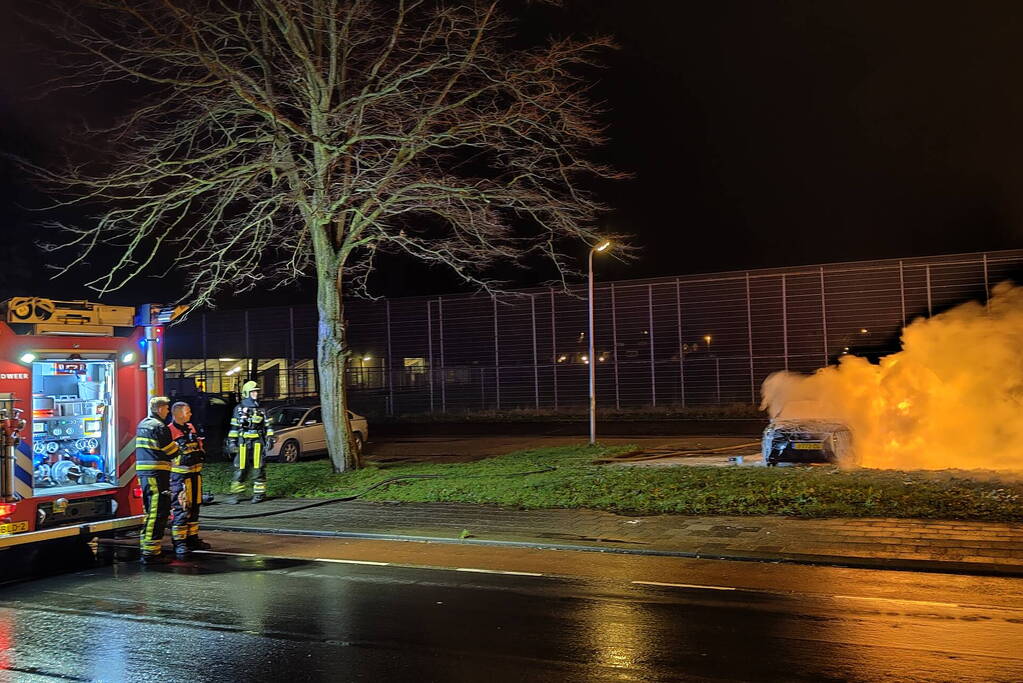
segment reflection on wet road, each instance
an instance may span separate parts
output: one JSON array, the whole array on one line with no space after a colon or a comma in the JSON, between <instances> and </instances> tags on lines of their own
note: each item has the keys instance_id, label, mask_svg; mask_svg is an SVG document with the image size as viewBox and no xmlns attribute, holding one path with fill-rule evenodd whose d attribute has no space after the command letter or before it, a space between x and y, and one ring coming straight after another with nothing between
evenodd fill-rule
<instances>
[{"instance_id":1,"label":"reflection on wet road","mask_svg":"<svg viewBox=\"0 0 1023 683\"><path fill-rule=\"evenodd\" d=\"M946 577L956 585L955 602L940 600L942 576L928 575L902 597L850 590L843 594L810 584L814 572L852 571L802 567L793 569L798 580L758 589L733 578L761 573L766 566L754 563L704 563L701 567L727 567L716 584L702 581L626 581L615 570L608 579L592 575L601 561L593 553L559 554L592 568L575 577L496 573L252 556L207 555L198 561L145 569L124 563L3 587L0 596L0 680L203 681L283 680L452 681L866 680L1023 681L1023 602L1010 579L977 579L978 591L969 595L969 577ZM892 572L869 572L879 580L906 581Z\"/></svg>"}]
</instances>

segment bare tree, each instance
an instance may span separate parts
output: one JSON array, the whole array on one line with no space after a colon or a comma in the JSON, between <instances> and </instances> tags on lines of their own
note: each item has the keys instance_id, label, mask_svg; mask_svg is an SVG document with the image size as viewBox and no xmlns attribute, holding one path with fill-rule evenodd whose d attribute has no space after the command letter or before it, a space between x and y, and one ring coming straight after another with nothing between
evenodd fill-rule
<instances>
[{"instance_id":1,"label":"bare tree","mask_svg":"<svg viewBox=\"0 0 1023 683\"><path fill-rule=\"evenodd\" d=\"M344 295L367 295L367 279L381 254L401 254L446 267L485 291L501 287L493 267L543 256L565 277L571 263L558 251L567 243L594 243L593 220L603 208L584 187L587 178L617 178L615 171L586 159L591 149L604 141L584 75L596 52L611 45L607 39L557 40L529 49L514 46L515 24L492 0L78 0L58 4L59 34L72 45L74 70L61 85L98 86L128 82L142 94L121 122L101 132L105 160L34 171L71 201L100 207L93 225L62 225L67 233L52 249L72 251L66 268L78 267L99 250L118 249L115 266L88 284L103 293L121 288L160 260L160 251L194 275L181 299L195 305L212 304L216 293L283 285L307 276L316 277L319 320L318 355L324 422L335 472L359 466L346 418Z\"/></svg>"}]
</instances>

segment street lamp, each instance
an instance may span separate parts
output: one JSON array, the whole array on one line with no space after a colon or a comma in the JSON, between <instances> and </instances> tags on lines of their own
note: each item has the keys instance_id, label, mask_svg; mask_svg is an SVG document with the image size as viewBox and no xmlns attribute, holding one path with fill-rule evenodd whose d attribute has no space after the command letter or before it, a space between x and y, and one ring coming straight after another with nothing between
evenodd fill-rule
<instances>
[{"instance_id":1,"label":"street lamp","mask_svg":"<svg viewBox=\"0 0 1023 683\"><path fill-rule=\"evenodd\" d=\"M610 248L612 242L604 240L590 249L588 257L588 325L589 333L588 337L589 347L588 360L595 358L594 339L593 292L593 253L602 253ZM589 445L596 445L596 406L595 383L595 371L596 363L588 361L589 377L589 409L590 431Z\"/></svg>"}]
</instances>

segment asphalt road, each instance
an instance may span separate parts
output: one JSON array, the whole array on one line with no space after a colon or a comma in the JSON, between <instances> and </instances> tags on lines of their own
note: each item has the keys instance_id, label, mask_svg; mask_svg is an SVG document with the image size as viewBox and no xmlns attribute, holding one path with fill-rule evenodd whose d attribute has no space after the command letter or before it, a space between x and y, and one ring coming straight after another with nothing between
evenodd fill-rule
<instances>
[{"instance_id":1,"label":"asphalt road","mask_svg":"<svg viewBox=\"0 0 1023 683\"><path fill-rule=\"evenodd\" d=\"M121 563L3 587L0 591L0 680L201 681L359 680L376 681L663 681L688 680L1023 681L1023 601L1018 580L893 572L527 550L463 548L428 544L333 541L243 534L210 534L210 539L229 554L206 554L190 562L149 569Z\"/></svg>"}]
</instances>

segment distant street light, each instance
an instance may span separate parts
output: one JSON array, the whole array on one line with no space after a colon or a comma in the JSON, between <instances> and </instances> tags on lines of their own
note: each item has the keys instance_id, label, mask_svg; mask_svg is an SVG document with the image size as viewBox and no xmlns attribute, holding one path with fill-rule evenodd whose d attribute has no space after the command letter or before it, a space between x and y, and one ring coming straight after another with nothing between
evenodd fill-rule
<instances>
[{"instance_id":1,"label":"distant street light","mask_svg":"<svg viewBox=\"0 0 1023 683\"><path fill-rule=\"evenodd\" d=\"M707 349L709 353L712 340L712 336L711 335L707 335L703 337L707 345Z\"/></svg>"},{"instance_id":2,"label":"distant street light","mask_svg":"<svg viewBox=\"0 0 1023 683\"><path fill-rule=\"evenodd\" d=\"M589 363L588 359L595 357L594 346L593 281L593 253L602 253L611 247L611 241L604 241L590 249L588 257L588 325L589 333L588 337L589 351L587 359L587 364L589 368L589 405L590 437L589 442L592 447L596 442L596 406L595 383L595 371L596 363Z\"/></svg>"}]
</instances>

